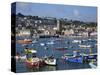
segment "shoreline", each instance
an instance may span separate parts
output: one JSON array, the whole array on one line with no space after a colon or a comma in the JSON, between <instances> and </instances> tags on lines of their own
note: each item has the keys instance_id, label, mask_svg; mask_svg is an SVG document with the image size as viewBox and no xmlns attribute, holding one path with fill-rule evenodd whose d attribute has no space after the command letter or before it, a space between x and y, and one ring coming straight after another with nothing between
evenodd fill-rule
<instances>
[{"instance_id":1,"label":"shoreline","mask_svg":"<svg viewBox=\"0 0 100 75\"><path fill-rule=\"evenodd\" d=\"M89 36L91 37L83 36L69 36L59 35L59 37L55 37L57 36L53 37L50 35L52 37L44 37L45 38L60 38L64 39L69 38L74 38L72 39L76 38L80 39L81 38L85 38L83 39L87 38L92 39L92 38L97 39L99 37L97 36ZM21 36L17 35L15 36L18 37L23 37L28 36L26 37L31 37L30 35L19 35ZM36 39L41 39L41 37L39 36L35 36L33 37L32 35L32 39L33 38L35 37ZM45 34L44 36L46 36ZM42 38L43 38L43 37L42 37Z\"/></svg>"}]
</instances>

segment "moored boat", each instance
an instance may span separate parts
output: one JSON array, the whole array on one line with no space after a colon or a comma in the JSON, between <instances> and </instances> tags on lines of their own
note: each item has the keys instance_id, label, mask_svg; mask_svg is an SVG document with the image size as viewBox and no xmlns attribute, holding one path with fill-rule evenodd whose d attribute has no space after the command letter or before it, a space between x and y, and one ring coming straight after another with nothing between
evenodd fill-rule
<instances>
[{"instance_id":1,"label":"moored boat","mask_svg":"<svg viewBox=\"0 0 100 75\"><path fill-rule=\"evenodd\" d=\"M82 41L80 40L73 40L72 43L82 43Z\"/></svg>"},{"instance_id":2,"label":"moored boat","mask_svg":"<svg viewBox=\"0 0 100 75\"><path fill-rule=\"evenodd\" d=\"M46 57L44 60L45 64L53 66L56 66L57 64L57 63L56 59L52 56L50 57Z\"/></svg>"},{"instance_id":3,"label":"moored boat","mask_svg":"<svg viewBox=\"0 0 100 75\"><path fill-rule=\"evenodd\" d=\"M80 48L91 48L91 45L79 45Z\"/></svg>"},{"instance_id":4,"label":"moored boat","mask_svg":"<svg viewBox=\"0 0 100 75\"><path fill-rule=\"evenodd\" d=\"M24 44L31 44L32 42L32 40L30 39L26 39L22 40L17 40L17 43Z\"/></svg>"},{"instance_id":5,"label":"moored boat","mask_svg":"<svg viewBox=\"0 0 100 75\"><path fill-rule=\"evenodd\" d=\"M48 45L53 45L55 43L52 41L45 43Z\"/></svg>"},{"instance_id":6,"label":"moored boat","mask_svg":"<svg viewBox=\"0 0 100 75\"><path fill-rule=\"evenodd\" d=\"M41 59L36 57L34 58L30 58L26 60L26 66L30 68L38 68L44 65L44 61Z\"/></svg>"},{"instance_id":7,"label":"moored boat","mask_svg":"<svg viewBox=\"0 0 100 75\"><path fill-rule=\"evenodd\" d=\"M62 60L63 59L66 61L73 62L82 63L86 63L92 61L90 60L95 60L96 62L97 58L97 54L96 53L94 54L83 54L77 51L73 51L73 54L64 54L66 55L62 56Z\"/></svg>"},{"instance_id":8,"label":"moored boat","mask_svg":"<svg viewBox=\"0 0 100 75\"><path fill-rule=\"evenodd\" d=\"M34 53L32 54L37 53L37 50L33 49L25 48L24 52L25 50L25 54L29 54Z\"/></svg>"},{"instance_id":9,"label":"moored boat","mask_svg":"<svg viewBox=\"0 0 100 75\"><path fill-rule=\"evenodd\" d=\"M45 46L45 43L40 43L41 46Z\"/></svg>"},{"instance_id":10,"label":"moored boat","mask_svg":"<svg viewBox=\"0 0 100 75\"><path fill-rule=\"evenodd\" d=\"M57 50L62 50L60 51L66 50L69 48L67 47L58 47L54 49Z\"/></svg>"},{"instance_id":11,"label":"moored boat","mask_svg":"<svg viewBox=\"0 0 100 75\"><path fill-rule=\"evenodd\" d=\"M81 56L79 52L75 51L73 51L73 54L67 54L62 57L62 59L64 59L66 61L79 63L83 63L83 56Z\"/></svg>"}]
</instances>

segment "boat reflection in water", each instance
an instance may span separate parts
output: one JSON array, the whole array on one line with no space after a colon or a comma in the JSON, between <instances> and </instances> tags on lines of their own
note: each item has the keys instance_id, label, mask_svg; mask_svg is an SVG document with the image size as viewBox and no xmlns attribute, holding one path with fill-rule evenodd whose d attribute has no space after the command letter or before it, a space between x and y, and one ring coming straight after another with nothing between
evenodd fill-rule
<instances>
[{"instance_id":1,"label":"boat reflection in water","mask_svg":"<svg viewBox=\"0 0 100 75\"><path fill-rule=\"evenodd\" d=\"M56 70L56 66L52 66L48 65L46 66L35 68L31 68L27 67L27 71L29 72L33 72L42 71L55 71Z\"/></svg>"}]
</instances>

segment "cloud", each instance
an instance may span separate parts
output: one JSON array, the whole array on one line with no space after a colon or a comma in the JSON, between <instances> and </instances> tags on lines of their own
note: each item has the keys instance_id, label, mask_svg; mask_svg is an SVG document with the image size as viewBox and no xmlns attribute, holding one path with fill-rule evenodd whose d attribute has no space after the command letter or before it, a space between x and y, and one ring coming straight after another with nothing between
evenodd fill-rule
<instances>
[{"instance_id":1,"label":"cloud","mask_svg":"<svg viewBox=\"0 0 100 75\"><path fill-rule=\"evenodd\" d=\"M73 14L75 15L73 16L79 17L80 14L78 10L74 9Z\"/></svg>"}]
</instances>

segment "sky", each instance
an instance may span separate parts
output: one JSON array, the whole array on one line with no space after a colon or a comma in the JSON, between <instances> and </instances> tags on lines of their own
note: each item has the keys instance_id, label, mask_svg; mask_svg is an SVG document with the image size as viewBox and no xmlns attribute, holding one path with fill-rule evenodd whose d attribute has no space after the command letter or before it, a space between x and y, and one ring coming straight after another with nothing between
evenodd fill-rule
<instances>
[{"instance_id":1,"label":"sky","mask_svg":"<svg viewBox=\"0 0 100 75\"><path fill-rule=\"evenodd\" d=\"M16 5L16 14L19 13L26 15L38 16L43 17L43 16L46 17L50 17L61 18L65 18L69 19L82 21L87 22L97 22L97 7L83 6L68 5L64 5L52 4L48 4L34 3L29 3L17 2Z\"/></svg>"}]
</instances>

